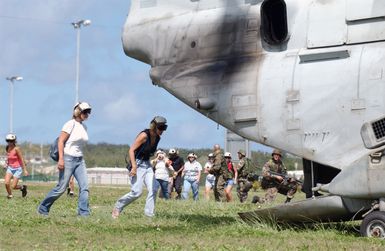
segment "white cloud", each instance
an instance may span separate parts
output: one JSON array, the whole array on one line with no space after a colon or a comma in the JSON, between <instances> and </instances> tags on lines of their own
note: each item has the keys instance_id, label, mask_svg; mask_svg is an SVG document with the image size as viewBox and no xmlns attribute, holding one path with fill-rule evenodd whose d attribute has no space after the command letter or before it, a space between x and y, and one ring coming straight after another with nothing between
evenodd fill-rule
<instances>
[{"instance_id":1,"label":"white cloud","mask_svg":"<svg viewBox=\"0 0 385 251\"><path fill-rule=\"evenodd\" d=\"M120 122L134 120L141 119L143 113L140 104L135 96L126 92L125 94L112 101L104 105L103 112L106 118L115 122Z\"/></svg>"}]
</instances>

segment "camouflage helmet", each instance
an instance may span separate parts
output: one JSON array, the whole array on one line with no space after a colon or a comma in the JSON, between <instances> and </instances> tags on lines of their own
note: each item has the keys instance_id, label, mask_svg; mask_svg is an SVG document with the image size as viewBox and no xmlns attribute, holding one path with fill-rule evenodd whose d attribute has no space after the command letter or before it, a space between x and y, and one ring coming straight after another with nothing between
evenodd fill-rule
<instances>
[{"instance_id":1,"label":"camouflage helmet","mask_svg":"<svg viewBox=\"0 0 385 251\"><path fill-rule=\"evenodd\" d=\"M282 157L282 154L280 150L276 149L274 149L272 153L272 157L274 155L278 155Z\"/></svg>"},{"instance_id":2,"label":"camouflage helmet","mask_svg":"<svg viewBox=\"0 0 385 251\"><path fill-rule=\"evenodd\" d=\"M237 152L243 156L246 156L246 154L244 150L241 149Z\"/></svg>"}]
</instances>

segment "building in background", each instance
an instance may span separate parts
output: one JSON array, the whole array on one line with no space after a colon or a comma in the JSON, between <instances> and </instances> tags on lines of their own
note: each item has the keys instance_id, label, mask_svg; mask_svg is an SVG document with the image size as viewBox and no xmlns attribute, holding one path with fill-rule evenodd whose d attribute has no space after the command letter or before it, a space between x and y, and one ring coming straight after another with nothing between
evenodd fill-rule
<instances>
[{"instance_id":1,"label":"building in background","mask_svg":"<svg viewBox=\"0 0 385 251\"><path fill-rule=\"evenodd\" d=\"M89 184L94 185L130 185L129 173L126 168L122 168L100 167L96 167L94 168L87 168L87 172L88 180Z\"/></svg>"}]
</instances>

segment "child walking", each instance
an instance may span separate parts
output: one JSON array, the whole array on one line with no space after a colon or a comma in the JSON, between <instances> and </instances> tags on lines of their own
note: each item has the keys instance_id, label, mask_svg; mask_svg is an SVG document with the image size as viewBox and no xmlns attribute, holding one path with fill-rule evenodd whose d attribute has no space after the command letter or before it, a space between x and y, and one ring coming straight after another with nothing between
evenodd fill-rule
<instances>
[{"instance_id":1,"label":"child walking","mask_svg":"<svg viewBox=\"0 0 385 251\"><path fill-rule=\"evenodd\" d=\"M22 193L22 197L25 197L27 194L27 185L18 185L18 182L22 175L23 171L25 176L29 176L20 148L16 146L16 134L8 134L6 137L7 147L6 145L7 159L7 170L5 176L5 185L7 193L8 193L7 198L9 199L13 198L11 187L11 180L13 176L12 189L20 190Z\"/></svg>"}]
</instances>

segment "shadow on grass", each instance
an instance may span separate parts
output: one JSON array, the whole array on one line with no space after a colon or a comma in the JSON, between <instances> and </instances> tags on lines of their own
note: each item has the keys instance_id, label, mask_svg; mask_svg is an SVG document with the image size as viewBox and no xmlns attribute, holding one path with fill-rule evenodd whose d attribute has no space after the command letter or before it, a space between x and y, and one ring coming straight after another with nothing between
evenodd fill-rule
<instances>
[{"instance_id":1,"label":"shadow on grass","mask_svg":"<svg viewBox=\"0 0 385 251\"><path fill-rule=\"evenodd\" d=\"M177 217L179 221L181 221L194 225L201 227L204 226L209 227L221 225L227 225L236 223L238 221L232 216L214 216L202 214L177 214L179 215L163 213L162 217L167 218L175 218Z\"/></svg>"},{"instance_id":2,"label":"shadow on grass","mask_svg":"<svg viewBox=\"0 0 385 251\"><path fill-rule=\"evenodd\" d=\"M341 234L348 235L356 236L360 236L360 231L359 233L360 226L359 222L355 221L337 222L322 222L316 221L312 222L292 223L278 221L272 217L262 218L255 215L244 213L240 213L240 218L247 224L251 226L258 227L268 227L280 231L290 230L298 232L315 231L334 231Z\"/></svg>"},{"instance_id":3,"label":"shadow on grass","mask_svg":"<svg viewBox=\"0 0 385 251\"><path fill-rule=\"evenodd\" d=\"M360 231L359 233L360 226L358 222L332 222L328 223L313 223L298 225L291 226L291 229L295 229L297 231L309 231L307 230L314 231L335 231L341 234L348 235L350 235L358 237L360 236Z\"/></svg>"},{"instance_id":4,"label":"shadow on grass","mask_svg":"<svg viewBox=\"0 0 385 251\"><path fill-rule=\"evenodd\" d=\"M236 218L229 216L212 216L201 214L179 214L175 215L166 213L159 217L152 219L148 218L142 221L129 225L124 222L119 222L114 226L109 224L108 228L110 232L128 232L133 231L137 233L165 232L170 233L179 233L187 230L194 231L202 231L206 230L215 229L219 226L228 226L239 222ZM173 219L171 224L169 221Z\"/></svg>"}]
</instances>

